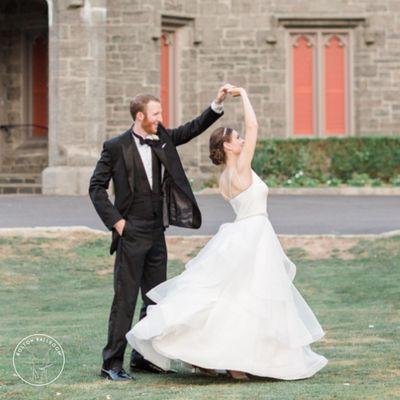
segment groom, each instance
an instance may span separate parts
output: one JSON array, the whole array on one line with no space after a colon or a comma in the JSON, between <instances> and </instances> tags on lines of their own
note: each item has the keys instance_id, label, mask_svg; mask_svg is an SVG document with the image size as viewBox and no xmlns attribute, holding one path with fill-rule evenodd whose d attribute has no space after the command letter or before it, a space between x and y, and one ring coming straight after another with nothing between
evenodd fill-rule
<instances>
[{"instance_id":1,"label":"groom","mask_svg":"<svg viewBox=\"0 0 400 400\"><path fill-rule=\"evenodd\" d=\"M131 328L138 293L140 288L143 304L139 318L146 316L146 308L152 302L144 293L166 280L167 251L164 233L166 226L173 225L190 228L199 228L201 224L201 214L180 160L176 147L186 143L200 134L213 124L223 113L223 104L229 84L219 89L216 99L212 103L202 114L193 120L175 129L166 129L162 124L162 108L159 100L151 95L138 95L130 102L130 112L134 121L133 126L124 133L105 142L101 155L90 180L89 195L98 214L108 229L112 230L112 239L110 254L116 253L114 269L114 297L109 318L108 341L103 351L103 362L101 376L107 379L121 381L134 379L123 370L123 358L127 343L125 335ZM156 372L156 367L148 362L136 351L132 351L130 366L132 370L146 370ZM113 205L106 191L112 178L115 191L115 201Z\"/></svg>"}]
</instances>

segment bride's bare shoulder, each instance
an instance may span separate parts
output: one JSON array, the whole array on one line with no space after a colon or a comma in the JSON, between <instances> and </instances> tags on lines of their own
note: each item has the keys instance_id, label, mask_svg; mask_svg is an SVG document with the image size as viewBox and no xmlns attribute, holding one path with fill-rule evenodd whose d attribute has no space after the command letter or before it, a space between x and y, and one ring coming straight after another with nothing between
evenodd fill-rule
<instances>
[{"instance_id":1,"label":"bride's bare shoulder","mask_svg":"<svg viewBox=\"0 0 400 400\"><path fill-rule=\"evenodd\" d=\"M238 191L244 190L251 184L252 180L252 170L251 168L247 168L243 170L236 168L232 168L232 170L230 174L231 183Z\"/></svg>"},{"instance_id":2,"label":"bride's bare shoulder","mask_svg":"<svg viewBox=\"0 0 400 400\"><path fill-rule=\"evenodd\" d=\"M221 173L219 179L219 190L222 196L225 200L229 200L229 196L225 193L228 193L229 191L229 183L227 178L226 169L227 171L226 167Z\"/></svg>"},{"instance_id":3,"label":"bride's bare shoulder","mask_svg":"<svg viewBox=\"0 0 400 400\"><path fill-rule=\"evenodd\" d=\"M250 186L252 182L251 169L248 171L240 172L234 167L226 167L221 173L219 180L219 190L223 198L228 201Z\"/></svg>"}]
</instances>

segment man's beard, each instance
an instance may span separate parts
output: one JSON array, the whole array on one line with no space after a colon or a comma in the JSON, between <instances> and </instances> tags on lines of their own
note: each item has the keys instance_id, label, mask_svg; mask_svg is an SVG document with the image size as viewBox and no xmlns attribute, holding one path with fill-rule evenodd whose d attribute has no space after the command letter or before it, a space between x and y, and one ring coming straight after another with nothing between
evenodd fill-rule
<instances>
[{"instance_id":1,"label":"man's beard","mask_svg":"<svg viewBox=\"0 0 400 400\"><path fill-rule=\"evenodd\" d=\"M154 123L152 123L145 115L145 118L143 120L141 125L143 130L148 134L151 135L156 133L157 132L157 128L154 127Z\"/></svg>"}]
</instances>

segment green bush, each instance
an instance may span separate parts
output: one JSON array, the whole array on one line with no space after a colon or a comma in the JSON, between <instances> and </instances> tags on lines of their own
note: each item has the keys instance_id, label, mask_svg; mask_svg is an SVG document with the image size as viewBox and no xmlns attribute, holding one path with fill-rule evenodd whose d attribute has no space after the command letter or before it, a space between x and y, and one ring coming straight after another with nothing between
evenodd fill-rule
<instances>
[{"instance_id":1,"label":"green bush","mask_svg":"<svg viewBox=\"0 0 400 400\"><path fill-rule=\"evenodd\" d=\"M353 173L351 178L347 181L348 184L352 186L356 186L360 187L368 185L371 183L371 179L368 174L363 173L361 174L357 173Z\"/></svg>"},{"instance_id":2,"label":"green bush","mask_svg":"<svg viewBox=\"0 0 400 400\"><path fill-rule=\"evenodd\" d=\"M400 175L398 175L396 176L391 179L391 184L394 186L400 186Z\"/></svg>"},{"instance_id":3,"label":"green bush","mask_svg":"<svg viewBox=\"0 0 400 400\"><path fill-rule=\"evenodd\" d=\"M253 168L266 182L273 176L273 182L287 186L313 186L320 185L337 186L343 183L358 186L370 185L378 186L384 183L400 186L400 137L350 137L344 138L310 139L275 139L263 140L258 143L253 162Z\"/></svg>"},{"instance_id":4,"label":"green bush","mask_svg":"<svg viewBox=\"0 0 400 400\"><path fill-rule=\"evenodd\" d=\"M376 178L377 179L372 179L371 182L371 186L375 187L379 187L382 186L382 181L380 179Z\"/></svg>"},{"instance_id":5,"label":"green bush","mask_svg":"<svg viewBox=\"0 0 400 400\"><path fill-rule=\"evenodd\" d=\"M341 183L342 185L342 183L341 179L337 178L329 178L331 179L327 179L326 182L327 185L332 187L336 187L340 185Z\"/></svg>"},{"instance_id":6,"label":"green bush","mask_svg":"<svg viewBox=\"0 0 400 400\"><path fill-rule=\"evenodd\" d=\"M272 175L271 175L266 178L265 183L270 187L275 187L280 185L280 183L276 176Z\"/></svg>"}]
</instances>

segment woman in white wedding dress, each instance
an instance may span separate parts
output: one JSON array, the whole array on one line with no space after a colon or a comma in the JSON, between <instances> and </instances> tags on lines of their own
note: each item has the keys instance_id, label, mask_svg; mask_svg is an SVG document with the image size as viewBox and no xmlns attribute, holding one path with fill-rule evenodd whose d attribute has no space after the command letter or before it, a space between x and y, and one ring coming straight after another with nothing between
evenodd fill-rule
<instances>
[{"instance_id":1,"label":"woman in white wedding dress","mask_svg":"<svg viewBox=\"0 0 400 400\"><path fill-rule=\"evenodd\" d=\"M242 98L245 115L245 140L241 138L236 131L228 128L217 128L210 137L210 157L214 164L225 166L220 178L220 190L223 196L232 206L236 214L235 222L222 224L217 233L194 258L187 263L183 273L155 287L146 295L157 304L148 307L147 316L136 324L126 335L128 342L149 361L165 370L171 369L171 360L178 360L201 368L208 371L225 370L234 378L245 379L247 374L289 380L309 378L329 362L324 356L317 354L310 349L310 344L325 335L314 314L293 284L297 268L285 254L267 215L267 203L268 187L251 168L251 164L256 144L258 127L256 117L246 92L243 88L232 87L229 92Z\"/></svg>"}]
</instances>

